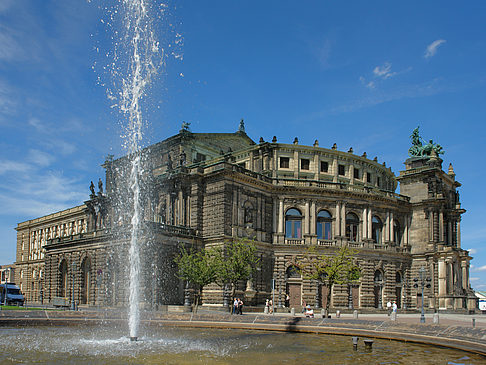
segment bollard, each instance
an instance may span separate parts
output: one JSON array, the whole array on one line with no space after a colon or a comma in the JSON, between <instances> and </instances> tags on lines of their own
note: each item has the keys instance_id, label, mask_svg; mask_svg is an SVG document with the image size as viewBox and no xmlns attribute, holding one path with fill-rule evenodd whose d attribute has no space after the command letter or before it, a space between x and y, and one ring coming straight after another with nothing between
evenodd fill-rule
<instances>
[{"instance_id":1,"label":"bollard","mask_svg":"<svg viewBox=\"0 0 486 365\"><path fill-rule=\"evenodd\" d=\"M295 308L291 308L291 316L295 316Z\"/></svg>"},{"instance_id":2,"label":"bollard","mask_svg":"<svg viewBox=\"0 0 486 365\"><path fill-rule=\"evenodd\" d=\"M340 318L340 312L338 309L336 312L336 318Z\"/></svg>"},{"instance_id":3,"label":"bollard","mask_svg":"<svg viewBox=\"0 0 486 365\"><path fill-rule=\"evenodd\" d=\"M354 319L358 319L358 312L359 311L355 310L353 312L353 317Z\"/></svg>"},{"instance_id":4,"label":"bollard","mask_svg":"<svg viewBox=\"0 0 486 365\"><path fill-rule=\"evenodd\" d=\"M321 309L321 314L322 318L326 318L325 313L325 309Z\"/></svg>"},{"instance_id":5,"label":"bollard","mask_svg":"<svg viewBox=\"0 0 486 365\"><path fill-rule=\"evenodd\" d=\"M363 341L365 344L365 349L369 351L373 350L372 349L372 346L374 341L370 339L367 339Z\"/></svg>"},{"instance_id":6,"label":"bollard","mask_svg":"<svg viewBox=\"0 0 486 365\"><path fill-rule=\"evenodd\" d=\"M439 324L439 313L434 313L433 316L433 323L435 324Z\"/></svg>"},{"instance_id":7,"label":"bollard","mask_svg":"<svg viewBox=\"0 0 486 365\"><path fill-rule=\"evenodd\" d=\"M391 315L390 319L392 320L390 321L396 321L397 317L397 312L392 312Z\"/></svg>"},{"instance_id":8,"label":"bollard","mask_svg":"<svg viewBox=\"0 0 486 365\"><path fill-rule=\"evenodd\" d=\"M475 328L475 322L476 322L475 318L472 318L472 327Z\"/></svg>"},{"instance_id":9,"label":"bollard","mask_svg":"<svg viewBox=\"0 0 486 365\"><path fill-rule=\"evenodd\" d=\"M353 349L356 351L357 350L359 337L353 336L352 339L353 345Z\"/></svg>"}]
</instances>

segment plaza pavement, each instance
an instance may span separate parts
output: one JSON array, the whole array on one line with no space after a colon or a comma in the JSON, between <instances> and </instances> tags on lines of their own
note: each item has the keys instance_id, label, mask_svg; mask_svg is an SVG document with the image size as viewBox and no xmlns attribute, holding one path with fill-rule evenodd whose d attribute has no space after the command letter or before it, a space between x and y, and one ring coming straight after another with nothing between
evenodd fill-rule
<instances>
[{"instance_id":1,"label":"plaza pavement","mask_svg":"<svg viewBox=\"0 0 486 365\"><path fill-rule=\"evenodd\" d=\"M230 328L328 334L354 336L362 338L377 338L421 343L453 348L468 351L486 356L486 315L478 314L471 315L444 313L439 314L439 324L433 323L433 314L426 313L426 323L420 323L420 313L399 313L395 322L385 313L359 314L358 319L353 318L353 314L347 313L341 314L340 318L336 318L335 313L331 313L332 318L323 318L319 313L313 318L307 318L299 312L294 316L289 313L264 314L255 312L236 315L214 310L200 309L197 314L189 312L143 311L141 317L143 325L216 328ZM64 325L94 325L102 323L106 325L110 323L118 324L126 321L126 311L118 309L83 309L78 311L44 311L40 310L26 311L0 311L0 326Z\"/></svg>"}]
</instances>

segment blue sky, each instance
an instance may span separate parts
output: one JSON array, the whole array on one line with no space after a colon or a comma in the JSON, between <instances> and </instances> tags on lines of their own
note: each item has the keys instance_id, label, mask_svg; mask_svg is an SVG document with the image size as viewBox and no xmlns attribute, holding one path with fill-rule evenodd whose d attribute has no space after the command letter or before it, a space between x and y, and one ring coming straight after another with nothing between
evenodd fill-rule
<instances>
[{"instance_id":1,"label":"blue sky","mask_svg":"<svg viewBox=\"0 0 486 365\"><path fill-rule=\"evenodd\" d=\"M297 136L301 144L312 144L316 138L322 148L337 143L338 149L376 156L398 175L407 156L411 131L419 124L424 138L440 143L445 148L444 169L452 162L460 188L462 207L466 209L461 226L463 247L472 252L471 282L474 288L486 290L485 205L483 184L486 174L480 158L484 155L486 103L486 26L486 3L482 1L415 1L401 2L379 1L192 1L167 3L164 15L153 18L165 56L165 63L146 98L145 119L147 123L145 144L154 143L177 133L183 120L189 122L193 132L232 132L237 130L240 118L244 118L247 132L253 139L277 137L279 142L289 143ZM109 20L113 2L73 0L1 0L0 5L0 214L0 265L15 261L17 223L79 204L88 199L90 179L95 181L105 173L100 166L107 154L122 154L120 117L107 93L114 91L108 70L113 48L112 31L117 25Z\"/></svg>"}]
</instances>

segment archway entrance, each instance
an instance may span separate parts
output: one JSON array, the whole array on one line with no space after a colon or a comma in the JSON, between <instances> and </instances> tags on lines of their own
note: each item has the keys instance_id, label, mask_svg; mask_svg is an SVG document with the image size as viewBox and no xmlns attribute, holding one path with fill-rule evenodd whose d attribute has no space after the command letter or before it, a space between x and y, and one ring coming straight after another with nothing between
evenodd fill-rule
<instances>
[{"instance_id":1,"label":"archway entrance","mask_svg":"<svg viewBox=\"0 0 486 365\"><path fill-rule=\"evenodd\" d=\"M300 307L302 305L301 284L301 276L296 267L291 265L286 271L287 285L287 292L289 296L289 307L292 308Z\"/></svg>"},{"instance_id":2,"label":"archway entrance","mask_svg":"<svg viewBox=\"0 0 486 365\"><path fill-rule=\"evenodd\" d=\"M375 308L382 309L383 307L383 299L382 301L383 293L383 288L384 282L383 278L384 276L382 271L380 270L376 270L374 276L374 304Z\"/></svg>"}]
</instances>

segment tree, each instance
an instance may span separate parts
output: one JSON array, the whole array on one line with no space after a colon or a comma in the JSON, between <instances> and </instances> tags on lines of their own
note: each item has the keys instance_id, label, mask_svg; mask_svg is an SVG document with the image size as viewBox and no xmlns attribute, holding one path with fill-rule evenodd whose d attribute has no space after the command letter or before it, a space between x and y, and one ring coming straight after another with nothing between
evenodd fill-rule
<instances>
[{"instance_id":1,"label":"tree","mask_svg":"<svg viewBox=\"0 0 486 365\"><path fill-rule=\"evenodd\" d=\"M219 252L217 256L218 260L217 281L223 288L226 292L226 285L231 283L231 298L233 298L235 294L237 283L242 280L247 280L251 278L256 266L259 262L259 259L256 254L257 251L254 242L247 239L241 239L227 243L224 248L218 248Z\"/></svg>"},{"instance_id":2,"label":"tree","mask_svg":"<svg viewBox=\"0 0 486 365\"><path fill-rule=\"evenodd\" d=\"M192 284L195 290L194 296L193 309L196 314L198 306L200 300L202 288L207 285L216 282L219 257L218 259L219 253L216 249L198 250L193 250L187 251L184 246L180 246L180 254L176 256L175 261L178 266L178 277Z\"/></svg>"},{"instance_id":3,"label":"tree","mask_svg":"<svg viewBox=\"0 0 486 365\"><path fill-rule=\"evenodd\" d=\"M328 286L326 309L326 315L329 311L332 289L335 284L349 284L357 281L360 277L360 271L358 266L353 262L353 258L356 252L344 246L332 255L318 254L315 246L310 246L304 254L303 258L299 259L297 264L299 271L304 278L324 283Z\"/></svg>"}]
</instances>

